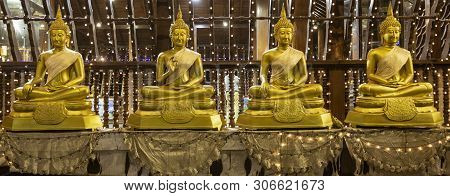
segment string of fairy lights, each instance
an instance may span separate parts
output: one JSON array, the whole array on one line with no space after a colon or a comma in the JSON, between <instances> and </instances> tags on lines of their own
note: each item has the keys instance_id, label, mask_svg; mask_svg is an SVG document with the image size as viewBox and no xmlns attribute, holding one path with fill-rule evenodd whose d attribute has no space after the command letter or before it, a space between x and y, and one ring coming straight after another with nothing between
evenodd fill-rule
<instances>
[{"instance_id":1,"label":"string of fairy lights","mask_svg":"<svg viewBox=\"0 0 450 196\"><path fill-rule=\"evenodd\" d=\"M413 153L426 153L431 154L435 153L450 142L450 136L446 130L436 130L425 133L422 130L416 133L418 137L423 136L428 137L424 140L417 140L417 142L406 142L402 140L398 142L387 143L384 141L377 141L376 138L380 135L380 131L370 132L362 132L357 129L329 130L325 132L315 131L290 131L286 132L282 131L272 131L270 130L256 133L252 131L234 132L223 135L216 132L200 132L191 140L180 143L172 143L161 139L153 138L153 133L161 136L161 133L139 132L125 132L119 128L108 131L104 131L65 136L57 136L49 138L35 138L16 136L12 137L5 132L3 128L0 132L0 149L9 148L21 156L43 160L50 160L64 159L69 157L84 150L83 154L91 154L90 148L94 149L98 144L102 137L110 138L109 135L119 135L128 134L124 137L145 137L147 141L159 147L177 150L189 150L184 147L200 141L215 143L222 142L222 145L236 134L240 136L252 156L257 156L258 160L271 160L273 165L279 170L283 167L281 159L299 155L311 154L319 150L323 150L324 147L337 152L332 155L338 157L342 148L342 143L345 139L348 145L355 147L363 147L364 152L369 153L374 150L379 152L380 150L397 157L408 156L414 156ZM58 157L43 157L31 155L27 151L20 148L17 142L35 142L53 140L62 141L74 138L82 139L83 136L86 140L77 150L69 152ZM411 133L400 132L393 130L389 132L383 133L384 137L395 137L402 138ZM0 157L5 157L9 166L21 167L4 154L5 152L1 152ZM81 163L85 160L79 160ZM166 133L170 135L174 133Z\"/></svg>"},{"instance_id":2,"label":"string of fairy lights","mask_svg":"<svg viewBox=\"0 0 450 196\"><path fill-rule=\"evenodd\" d=\"M102 50L108 53L102 54L97 59L93 53L94 40L93 29L98 28L102 28L102 22L97 22L93 24L90 20L93 16L92 6L87 4L90 1L86 1L82 7L82 11L84 11L84 16L76 18L67 14L65 10L65 6L61 6L64 12L64 18L75 21L85 27L89 27L91 31L76 36L84 36L88 38L88 46L81 47L80 50L86 53L88 57L87 61L111 61L112 59L109 54L114 54L112 47L106 47ZM413 19L405 19L411 21L413 37L417 37L419 35L416 29L423 29L421 28L415 28L418 22L420 22L426 19L430 19L433 23L433 27L436 28L450 22L446 15L442 14L447 8L449 4L445 0L440 3L440 7L437 7L434 15L426 15L424 4L425 0L417 0L419 5L418 8L419 14ZM376 35L376 24L379 19L379 8L378 1L376 1L367 24L374 30L369 31L369 40L379 40L378 35ZM269 19L271 22L272 27L276 21L276 17L278 11L277 6L278 0L270 0L273 5L270 11L271 13ZM242 56L239 54L235 54L244 49L236 43L236 46L233 42L230 49L231 53L229 59L236 59L237 56ZM195 25L196 17L195 19L193 14L194 4L191 0L186 2L189 4L189 23ZM430 47L438 44L433 40L443 40L444 38L442 33L431 33ZM258 19L251 15L257 10L252 9L258 4L253 0L249 0L250 8L249 21L258 20L266 20L264 19ZM333 24L335 2L333 0L330 5L331 9L331 13L329 13L329 18L321 19L322 21L329 22L330 25ZM153 31L154 27L154 18L152 15L151 9L147 9L150 26L148 30ZM148 51L153 55L150 59L154 61L155 52L153 47L146 46L143 48L138 48L139 51ZM314 24L318 22L313 16L308 19L311 23L310 28L313 33L316 29ZM169 19L173 18L172 0L167 8L169 11ZM409 48L417 48L422 46L417 46L416 38L411 38L411 45ZM332 29L328 33L328 45L331 45L333 41L331 38L334 33ZM111 24L114 21L109 14L105 16L111 29L112 29ZM352 16L348 19L354 20L359 19L363 20L367 16ZM395 12L397 15L400 14L399 9L401 1L396 1L397 4ZM107 41L111 46L111 39L112 34L108 33L106 37ZM442 61L448 60L449 55L442 55L440 59ZM271 28L271 46L274 47L273 32ZM4 16L4 20L12 20L18 17L13 18L10 16ZM146 0L145 2L150 7L154 0ZM193 49L193 38L191 38L188 45ZM214 15L210 13L210 21L216 21ZM213 34L215 28L214 26L214 22L210 22L213 28L209 34ZM429 53L435 53L436 49L430 48L432 49L425 51ZM334 48L330 47L326 49L326 53L330 53ZM235 10L233 6L229 6L230 14ZM107 4L112 4L118 2L113 0L109 0ZM316 55L312 55L311 59L321 59ZM126 51L126 47L120 47L120 51L124 52ZM212 54L208 60L211 61L215 60ZM251 61L255 55L247 55ZM308 47L305 53L309 53L312 48ZM248 48L254 47L255 43L247 43L251 46ZM308 42L312 41L313 36L309 36ZM74 43L76 37L72 37L71 43ZM145 60L149 57L143 56L140 60ZM233 21L233 17L231 14L228 20ZM110 10L110 6L105 6L106 10ZM291 12L294 12L294 6L291 6ZM129 16L131 20L135 20L135 17ZM191 27L191 32L192 34L195 28ZM156 38L152 35L150 39L154 40ZM209 6L210 10L212 10L214 6ZM234 35L230 33L230 37L234 38ZM129 6L124 6L127 11ZM208 1L212 5L213 0ZM350 42L351 48L354 42ZM326 56L322 56L322 59L326 59ZM416 53L415 49L410 52ZM316 1L312 1L313 4L316 4ZM1 40L5 40L4 35ZM351 51L349 51L349 56L351 56ZM213 53L217 56L217 51ZM362 54L360 58L365 58ZM291 13L291 18L295 18L294 17ZM85 19L83 23L81 19ZM6 31L6 24L4 28ZM294 0L290 3L293 4ZM362 3L359 0L358 3ZM46 20L43 17L42 20ZM23 12L21 9L19 11ZM232 24L230 24L230 29Z\"/></svg>"},{"instance_id":3,"label":"string of fairy lights","mask_svg":"<svg viewBox=\"0 0 450 196\"><path fill-rule=\"evenodd\" d=\"M363 134L357 134L345 133L346 138L351 139L352 141L360 143L361 146L362 144L365 148L372 149L383 150L386 152L410 153L417 152L421 152L428 149L433 148L437 146L441 146L450 141L450 136L443 134L439 137L436 139L429 142L423 142L423 144L419 145L411 146L413 145L406 145L401 147L395 146L390 146L381 144L378 142L370 140L364 137Z\"/></svg>"}]
</instances>

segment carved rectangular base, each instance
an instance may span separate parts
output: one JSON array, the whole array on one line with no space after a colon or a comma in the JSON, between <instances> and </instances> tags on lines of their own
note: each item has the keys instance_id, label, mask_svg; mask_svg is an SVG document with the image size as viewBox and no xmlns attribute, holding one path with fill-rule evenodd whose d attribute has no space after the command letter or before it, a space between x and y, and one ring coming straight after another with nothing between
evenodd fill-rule
<instances>
[{"instance_id":1,"label":"carved rectangular base","mask_svg":"<svg viewBox=\"0 0 450 196\"><path fill-rule=\"evenodd\" d=\"M404 121L393 121L387 118L384 113L365 113L353 111L350 111L347 116L345 122L350 123L352 127L409 127L424 128L437 127L441 126L443 122L443 118L441 113L439 112L418 113L412 120Z\"/></svg>"},{"instance_id":2,"label":"carved rectangular base","mask_svg":"<svg viewBox=\"0 0 450 196\"><path fill-rule=\"evenodd\" d=\"M254 129L252 130L261 129L291 129L320 128L331 128L333 124L332 117L330 113L315 114L305 115L301 121L293 123L285 123L277 121L272 115L250 115L246 113L242 113L239 117L237 121L237 126L247 129Z\"/></svg>"},{"instance_id":3,"label":"carved rectangular base","mask_svg":"<svg viewBox=\"0 0 450 196\"><path fill-rule=\"evenodd\" d=\"M69 116L64 119L61 123L54 125L43 125L39 124L31 117L15 117L7 116L4 120L2 126L4 128L8 131L66 131L64 130L70 131L74 131L78 130L83 131L90 129L93 130L97 128L102 127L102 123L98 115L89 115L87 116Z\"/></svg>"},{"instance_id":4,"label":"carved rectangular base","mask_svg":"<svg viewBox=\"0 0 450 196\"><path fill-rule=\"evenodd\" d=\"M186 123L169 123L164 120L160 115L142 115L134 113L129 116L127 123L130 127L134 129L145 130L149 130L156 129L154 130L169 129L189 129L212 130L216 130L220 131L222 127L223 122L223 118L219 114L211 115L196 115L193 119Z\"/></svg>"}]
</instances>

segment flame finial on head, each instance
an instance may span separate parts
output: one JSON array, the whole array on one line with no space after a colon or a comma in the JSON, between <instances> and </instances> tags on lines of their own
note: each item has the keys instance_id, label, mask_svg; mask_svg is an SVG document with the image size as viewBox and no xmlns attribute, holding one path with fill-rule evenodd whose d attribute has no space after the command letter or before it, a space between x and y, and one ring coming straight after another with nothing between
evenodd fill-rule
<instances>
[{"instance_id":1,"label":"flame finial on head","mask_svg":"<svg viewBox=\"0 0 450 196\"><path fill-rule=\"evenodd\" d=\"M281 18L287 18L286 13L285 7L283 2L282 6L282 9L280 14Z\"/></svg>"},{"instance_id":2,"label":"flame finial on head","mask_svg":"<svg viewBox=\"0 0 450 196\"><path fill-rule=\"evenodd\" d=\"M387 12L387 16L393 16L391 17L395 16L393 14L393 10L392 5L393 4L389 3Z\"/></svg>"},{"instance_id":3,"label":"flame finial on head","mask_svg":"<svg viewBox=\"0 0 450 196\"><path fill-rule=\"evenodd\" d=\"M61 10L60 6L58 6L56 15L56 19L52 22L49 28L49 31L56 30L61 30L65 31L67 35L70 35L70 29L68 25L66 24L62 18Z\"/></svg>"},{"instance_id":4,"label":"flame finial on head","mask_svg":"<svg viewBox=\"0 0 450 196\"><path fill-rule=\"evenodd\" d=\"M190 35L190 31L189 27L184 21L182 17L183 17L182 13L181 8L182 7L178 6L179 7L176 20L175 21L170 27L170 37L172 37L172 34L175 29L184 29L186 32L187 37L191 36Z\"/></svg>"},{"instance_id":5,"label":"flame finial on head","mask_svg":"<svg viewBox=\"0 0 450 196\"><path fill-rule=\"evenodd\" d=\"M382 22L380 25L380 34L382 34L386 33L387 28L390 27L397 27L401 28L401 25L399 21L394 17L392 5L390 2L388 8L387 13L387 17Z\"/></svg>"},{"instance_id":6,"label":"flame finial on head","mask_svg":"<svg viewBox=\"0 0 450 196\"><path fill-rule=\"evenodd\" d=\"M183 17L180 5L178 11L177 16L177 20L179 19L183 19L181 18Z\"/></svg>"},{"instance_id":7,"label":"flame finial on head","mask_svg":"<svg viewBox=\"0 0 450 196\"><path fill-rule=\"evenodd\" d=\"M292 28L290 29L294 30L294 27L290 20L287 17L285 8L283 3L279 21L274 25L274 31L275 35L277 34L280 28Z\"/></svg>"}]
</instances>

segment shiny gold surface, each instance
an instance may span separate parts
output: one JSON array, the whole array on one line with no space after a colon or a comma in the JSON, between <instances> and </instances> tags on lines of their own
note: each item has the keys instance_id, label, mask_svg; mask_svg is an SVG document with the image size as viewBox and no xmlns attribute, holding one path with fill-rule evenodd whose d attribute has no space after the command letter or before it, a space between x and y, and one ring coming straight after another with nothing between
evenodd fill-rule
<instances>
[{"instance_id":1,"label":"shiny gold surface","mask_svg":"<svg viewBox=\"0 0 450 196\"><path fill-rule=\"evenodd\" d=\"M25 85L14 90L15 96L18 100L14 102L12 113L5 120L3 125L7 130L14 131L58 130L78 130L93 129L102 126L100 118L91 112L90 101L85 100L89 93L89 87L81 85L85 78L84 64L81 54L67 48L70 41L70 32L69 28L62 19L60 7L58 8L56 20L50 25L49 32L53 49L40 54L36 67L36 73L33 79L25 84ZM43 80L47 72L47 81ZM43 81L45 85L39 86Z\"/></svg>"},{"instance_id":2,"label":"shiny gold surface","mask_svg":"<svg viewBox=\"0 0 450 196\"><path fill-rule=\"evenodd\" d=\"M260 76L262 82L261 86L253 86L249 89L249 93L251 100L249 103L249 109L240 115L237 122L238 126L249 129L305 128L332 127L332 119L330 114L327 110L323 109L322 87L317 84L305 84L307 77L306 61L304 53L291 47L294 28L291 22L287 19L284 5L281 14L281 18L274 27L275 37L278 43L277 47L265 52L262 58ZM269 68L272 72L269 81Z\"/></svg>"},{"instance_id":3,"label":"shiny gold surface","mask_svg":"<svg viewBox=\"0 0 450 196\"><path fill-rule=\"evenodd\" d=\"M357 98L357 107L347 115L346 122L350 123L354 126L379 126L383 127L387 126L404 127L432 127L441 125L443 121L442 114L433 107L433 86L429 83L413 83L414 72L411 54L406 50L396 45L399 40L401 25L393 15L392 6L389 5L387 18L380 24L380 33L382 40L382 46L372 50L368 53L367 62L367 68L368 84L362 84L359 88L360 97Z\"/></svg>"},{"instance_id":4,"label":"shiny gold surface","mask_svg":"<svg viewBox=\"0 0 450 196\"><path fill-rule=\"evenodd\" d=\"M222 126L223 118L217 113L215 103L211 98L214 94L214 87L206 85L200 85L204 77L203 67L200 54L186 48L186 44L189 37L189 27L182 19L182 14L179 9L176 22L170 26L170 35L173 45L172 49L163 52L158 56L156 68L156 79L160 86L146 86L141 89L141 94L143 98L139 105L139 110L129 116L128 124L133 128L138 129L205 129L220 130Z\"/></svg>"}]
</instances>

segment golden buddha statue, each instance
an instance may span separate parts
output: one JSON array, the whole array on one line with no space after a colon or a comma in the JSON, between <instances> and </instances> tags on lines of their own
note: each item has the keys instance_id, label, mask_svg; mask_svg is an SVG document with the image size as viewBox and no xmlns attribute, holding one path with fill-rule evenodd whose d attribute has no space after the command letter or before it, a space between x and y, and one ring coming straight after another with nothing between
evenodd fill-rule
<instances>
[{"instance_id":1,"label":"golden buddha statue","mask_svg":"<svg viewBox=\"0 0 450 196\"><path fill-rule=\"evenodd\" d=\"M414 75L412 56L409 51L397 46L400 36L401 24L393 15L392 5L389 5L386 19L380 25L380 33L382 41L382 46L369 51L367 58L367 70L368 84L362 84L359 88L360 97L357 98L356 108L347 115L346 121L354 126L370 126L381 127L385 126L402 127L432 127L441 125L443 121L442 114L436 110L433 105L433 86L429 83L412 83Z\"/></svg>"},{"instance_id":2,"label":"golden buddha statue","mask_svg":"<svg viewBox=\"0 0 450 196\"><path fill-rule=\"evenodd\" d=\"M330 127L332 124L332 119L330 113L323 108L324 102L322 95L322 87L318 84L305 84L308 75L307 73L306 62L304 53L291 47L294 30L294 26L286 16L284 5L281 12L281 17L274 27L274 34L278 44L277 47L265 52L262 57L261 64L260 77L262 82L261 86L254 86L249 89L249 93L251 100L246 111L239 116L237 123L239 126L250 129L266 129L289 128L311 128ZM270 80L268 80L269 68L271 71Z\"/></svg>"},{"instance_id":3,"label":"golden buddha statue","mask_svg":"<svg viewBox=\"0 0 450 196\"><path fill-rule=\"evenodd\" d=\"M67 48L70 41L70 30L67 24L63 22L60 8L58 8L55 21L50 24L49 31L50 38L53 49L42 53L40 55L36 65L36 70L34 78L23 86L14 90L15 97L19 100L14 102L12 113L5 120L3 125L7 130L16 131L55 130L78 130L93 129L102 126L100 118L91 111L91 102L85 98L89 95L89 87L80 85L85 80L85 73L83 59L80 53L74 51ZM47 72L47 77L44 82L44 79ZM44 85L38 86L43 82Z\"/></svg>"},{"instance_id":4,"label":"golden buddha statue","mask_svg":"<svg viewBox=\"0 0 450 196\"><path fill-rule=\"evenodd\" d=\"M188 25L183 21L181 9L179 9L175 23L170 26L170 37L173 45L172 49L160 53L157 59L156 68L156 80L160 86L146 86L141 89L141 94L143 99L139 104L139 110L129 116L128 125L137 129L220 129L222 126L222 117L217 113L215 103L211 98L214 94L214 87L206 85L200 85L204 77L204 72L200 54L186 48L186 44L189 37L190 30Z\"/></svg>"}]
</instances>

